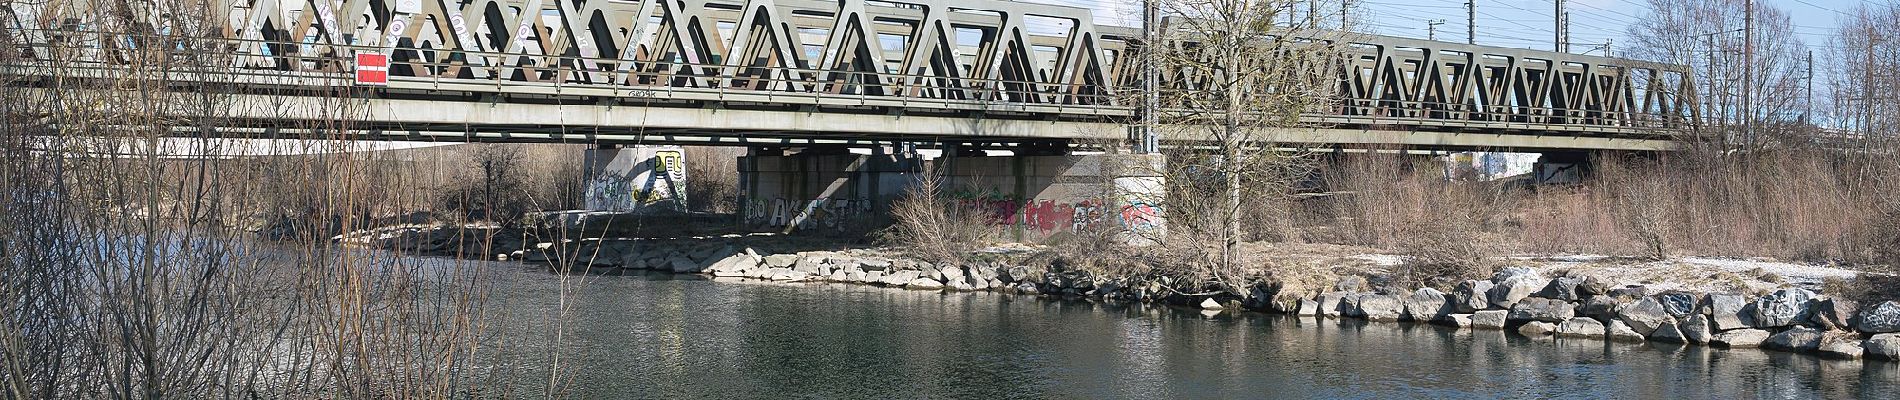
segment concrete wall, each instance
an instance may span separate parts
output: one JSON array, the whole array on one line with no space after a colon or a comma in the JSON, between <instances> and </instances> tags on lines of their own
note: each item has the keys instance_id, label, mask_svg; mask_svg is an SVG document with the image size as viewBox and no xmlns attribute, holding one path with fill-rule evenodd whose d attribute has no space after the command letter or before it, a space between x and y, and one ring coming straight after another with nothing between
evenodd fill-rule
<instances>
[{"instance_id":1,"label":"concrete wall","mask_svg":"<svg viewBox=\"0 0 1900 400\"><path fill-rule=\"evenodd\" d=\"M983 210L992 222L1003 228L1011 239L1028 242L1042 242L1079 234L1112 234L1130 240L1166 232L1161 206L1164 193L1161 173L1165 160L1157 155L1097 154L1093 155L987 157L952 157L936 160L946 168L945 190L965 205Z\"/></svg>"},{"instance_id":2,"label":"concrete wall","mask_svg":"<svg viewBox=\"0 0 1900 400\"><path fill-rule=\"evenodd\" d=\"M584 160L588 178L584 201L586 209L594 211L686 211L686 175L684 151L678 146L629 146L592 149L587 151Z\"/></svg>"},{"instance_id":3,"label":"concrete wall","mask_svg":"<svg viewBox=\"0 0 1900 400\"><path fill-rule=\"evenodd\" d=\"M962 205L983 213L1012 240L1031 242L1047 241L1080 233L1119 235L1131 240L1166 232L1161 208L1163 158L1157 155L1082 155L1078 156L1032 156L950 157L935 159L944 174L943 190ZM855 232L889 223L889 207L925 170L918 160L891 155L801 154L786 156L748 156L740 159L743 216L747 228L785 232Z\"/></svg>"},{"instance_id":4,"label":"concrete wall","mask_svg":"<svg viewBox=\"0 0 1900 400\"><path fill-rule=\"evenodd\" d=\"M889 204L904 192L914 180L922 165L917 159L890 155L827 154L823 155L798 154L787 156L746 156L739 159L741 199L740 213L746 226L753 229L781 231L832 232L856 231L888 222Z\"/></svg>"}]
</instances>

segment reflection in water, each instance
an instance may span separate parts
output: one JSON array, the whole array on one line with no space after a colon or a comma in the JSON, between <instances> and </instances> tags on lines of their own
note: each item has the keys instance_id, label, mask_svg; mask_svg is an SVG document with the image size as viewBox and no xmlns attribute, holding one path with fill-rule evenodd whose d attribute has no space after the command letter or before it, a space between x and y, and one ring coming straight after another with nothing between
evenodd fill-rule
<instances>
[{"instance_id":1,"label":"reflection in water","mask_svg":"<svg viewBox=\"0 0 1900 400\"><path fill-rule=\"evenodd\" d=\"M568 393L582 398L749 398L772 397L849 398L1315 398L1498 398L1894 398L1900 395L1900 362L1824 360L1809 356L1751 350L1722 351L1699 346L1528 338L1499 331L1458 331L1430 325L1306 319L1256 314L1203 316L1199 312L1136 304L1100 304L988 293L938 293L831 284L791 285L714 281L666 275L570 279L574 305L563 362ZM493 302L508 319L495 340L517 345L494 360L517 363L522 388L544 387L559 278L538 272L500 273Z\"/></svg>"}]
</instances>

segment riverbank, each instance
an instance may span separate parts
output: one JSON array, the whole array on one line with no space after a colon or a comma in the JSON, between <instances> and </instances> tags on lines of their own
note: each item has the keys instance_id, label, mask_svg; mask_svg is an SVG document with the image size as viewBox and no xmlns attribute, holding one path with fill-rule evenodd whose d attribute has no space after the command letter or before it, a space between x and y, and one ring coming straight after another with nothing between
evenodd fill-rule
<instances>
[{"instance_id":1,"label":"riverbank","mask_svg":"<svg viewBox=\"0 0 1900 400\"><path fill-rule=\"evenodd\" d=\"M1271 256L1300 271L1270 279L1250 279L1245 286L1147 271L1109 271L1073 265L1049 248L1016 244L986 247L959 263L932 263L886 248L847 248L827 239L763 234L655 238L588 239L535 243L500 255L502 259L544 266L550 271L607 275L646 271L704 275L723 280L742 279L788 284L828 282L928 291L984 291L1107 301L1153 303L1198 308L1211 312L1250 311L1318 318L1352 318L1377 322L1414 321L1478 330L1505 330L1526 336L1592 340L1648 341L1728 348L1761 348L1839 358L1900 360L1900 302L1884 300L1862 304L1839 292L1867 279L1892 281L1895 277L1834 267L1753 260L1694 257L1649 261L1585 255L1497 257L1503 267L1489 279L1467 280L1445 288L1402 288L1389 277L1404 257L1341 246L1293 246L1276 249ZM404 245L440 241L403 238L454 238L449 229L406 228L378 231L383 240L344 240L356 245Z\"/></svg>"},{"instance_id":2,"label":"riverbank","mask_svg":"<svg viewBox=\"0 0 1900 400\"><path fill-rule=\"evenodd\" d=\"M1156 274L1113 274L1068 267L1030 246L986 248L975 261L951 265L911 259L889 250L774 252L745 244L772 242L770 235L670 240L619 244L610 241L577 247L576 253L594 255L586 265L575 272L614 273L619 270L652 270L784 283L833 282L929 291L992 291L1033 295L1171 304L1213 310L1241 310L1326 318L1353 318L1374 321L1417 321L1473 329L1509 330L1525 336L1668 342L1731 348L1763 348L1849 359L1870 358L1900 360L1900 303L1889 301L1863 306L1851 300L1822 294L1827 279L1858 280L1857 272L1835 268L1758 261L1690 258L1665 262L1617 263L1587 256L1523 258L1525 265L1504 268L1490 279L1462 281L1448 292L1427 287L1408 292L1374 289L1379 265L1390 262L1389 256L1359 255L1330 260L1346 272L1326 290L1291 292L1284 285L1258 284L1238 290L1224 290L1216 282L1181 282ZM554 264L563 257L537 256L529 250L520 256L524 261Z\"/></svg>"}]
</instances>

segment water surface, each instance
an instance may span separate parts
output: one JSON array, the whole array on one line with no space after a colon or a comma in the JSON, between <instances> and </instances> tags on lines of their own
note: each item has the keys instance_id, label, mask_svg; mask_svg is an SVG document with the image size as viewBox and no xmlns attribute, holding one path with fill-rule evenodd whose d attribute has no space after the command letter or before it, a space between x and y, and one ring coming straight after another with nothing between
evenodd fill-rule
<instances>
[{"instance_id":1,"label":"water surface","mask_svg":"<svg viewBox=\"0 0 1900 400\"><path fill-rule=\"evenodd\" d=\"M1812 356L1756 350L1726 350L1652 343L1614 343L1583 339L1531 339L1499 331L1461 331L1424 324L1318 320L1248 313L1205 316L1197 311L1137 304L1102 304L989 293L939 293L836 284L780 284L717 281L665 274L576 278L536 272L499 273L494 303L509 322L498 332L523 375L544 377L558 303L552 294L564 287L573 292L561 366L567 393L580 398L1570 398L1900 398L1900 362L1823 360Z\"/></svg>"}]
</instances>

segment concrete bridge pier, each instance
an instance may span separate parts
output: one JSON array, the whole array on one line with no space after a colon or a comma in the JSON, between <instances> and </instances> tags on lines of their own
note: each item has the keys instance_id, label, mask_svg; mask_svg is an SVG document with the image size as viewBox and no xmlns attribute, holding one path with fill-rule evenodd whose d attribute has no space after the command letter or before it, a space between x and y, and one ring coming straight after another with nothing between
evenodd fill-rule
<instances>
[{"instance_id":1,"label":"concrete bridge pier","mask_svg":"<svg viewBox=\"0 0 1900 400\"><path fill-rule=\"evenodd\" d=\"M987 150L971 143L943 145L941 156L927 162L918 154L901 150L876 152L870 155L852 154L842 148L809 147L793 153L772 149L758 149L739 161L743 222L750 229L787 232L848 233L889 222L889 205L927 173L940 174L940 194L951 199L959 207L982 214L985 221L1000 228L1009 239L1034 243L1084 234L1093 240L1111 237L1138 243L1165 234L1163 171L1165 160L1161 155L1108 154L1071 154L1066 143L1031 143Z\"/></svg>"},{"instance_id":2,"label":"concrete bridge pier","mask_svg":"<svg viewBox=\"0 0 1900 400\"><path fill-rule=\"evenodd\" d=\"M914 153L882 148L868 155L851 153L847 147L818 146L797 149L756 147L738 161L741 223L745 228L783 232L854 233L888 222L890 202L900 196L923 169L923 159Z\"/></svg>"},{"instance_id":3,"label":"concrete bridge pier","mask_svg":"<svg viewBox=\"0 0 1900 400\"><path fill-rule=\"evenodd\" d=\"M583 159L586 181L584 197L584 208L593 211L633 212L666 210L687 211L685 155L679 146L645 146L602 145L586 151Z\"/></svg>"},{"instance_id":4,"label":"concrete bridge pier","mask_svg":"<svg viewBox=\"0 0 1900 400\"><path fill-rule=\"evenodd\" d=\"M1065 148L1034 144L1014 149L1009 156L955 156L942 171L945 191L962 204L985 213L990 222L999 226L1010 239L1027 242L1043 242L1078 236L1090 240L1112 239L1136 243L1147 243L1165 234L1165 157L1159 154L1072 154Z\"/></svg>"}]
</instances>

